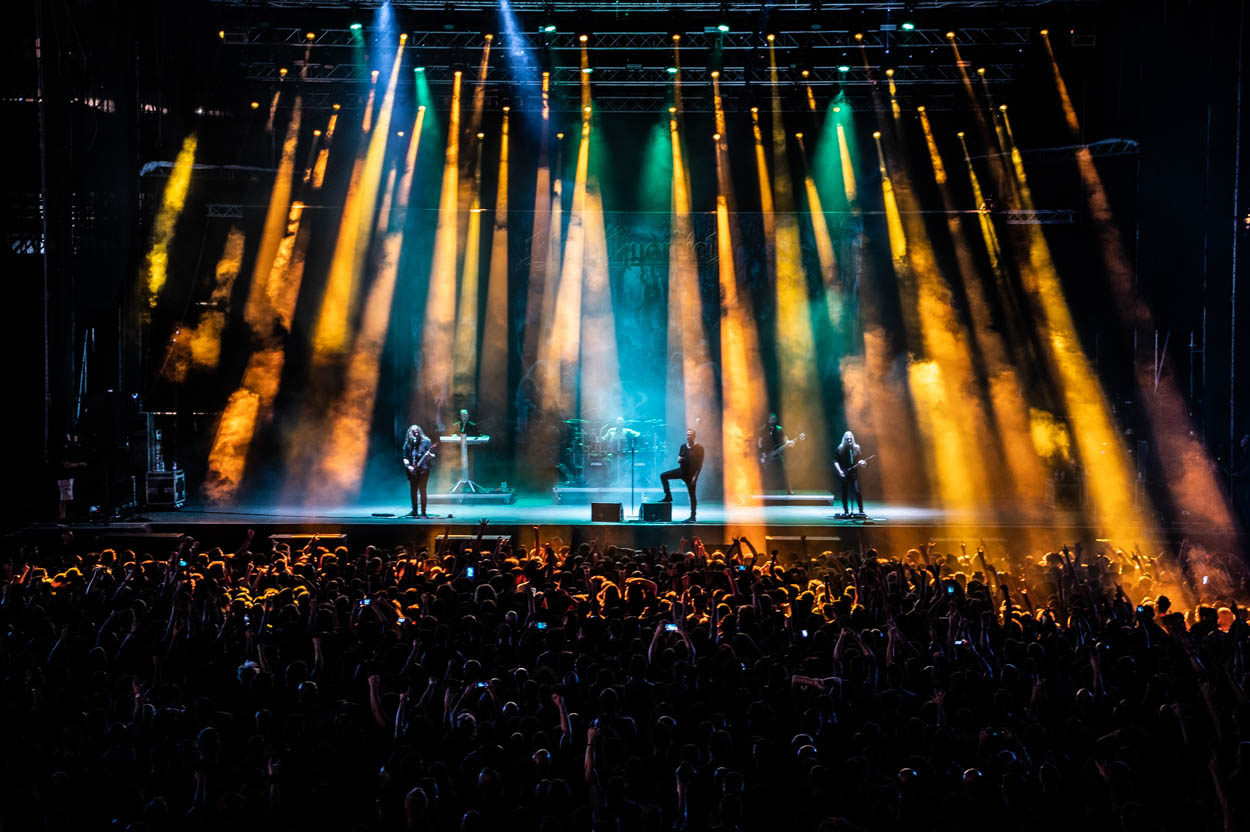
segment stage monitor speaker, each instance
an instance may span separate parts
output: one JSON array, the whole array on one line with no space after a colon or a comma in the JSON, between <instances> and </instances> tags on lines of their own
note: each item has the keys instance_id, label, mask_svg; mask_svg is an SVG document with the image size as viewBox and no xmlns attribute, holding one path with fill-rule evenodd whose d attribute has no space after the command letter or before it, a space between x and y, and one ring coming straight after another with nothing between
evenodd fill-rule
<instances>
[{"instance_id":1,"label":"stage monitor speaker","mask_svg":"<svg viewBox=\"0 0 1250 832\"><path fill-rule=\"evenodd\" d=\"M618 523L623 521L623 510L622 503L591 502L591 518L592 522L616 522Z\"/></svg>"},{"instance_id":2,"label":"stage monitor speaker","mask_svg":"<svg viewBox=\"0 0 1250 832\"><path fill-rule=\"evenodd\" d=\"M641 520L644 522L672 522L672 502L646 502L641 504Z\"/></svg>"}]
</instances>

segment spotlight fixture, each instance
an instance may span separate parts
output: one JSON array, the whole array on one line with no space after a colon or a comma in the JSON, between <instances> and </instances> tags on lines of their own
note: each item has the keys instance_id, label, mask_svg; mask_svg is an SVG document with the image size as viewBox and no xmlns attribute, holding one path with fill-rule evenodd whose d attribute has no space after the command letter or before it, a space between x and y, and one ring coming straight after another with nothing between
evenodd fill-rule
<instances>
[{"instance_id":1,"label":"spotlight fixture","mask_svg":"<svg viewBox=\"0 0 1250 832\"><path fill-rule=\"evenodd\" d=\"M323 132L319 129L314 129L313 134L315 137L319 137L322 133Z\"/></svg>"},{"instance_id":2,"label":"spotlight fixture","mask_svg":"<svg viewBox=\"0 0 1250 832\"><path fill-rule=\"evenodd\" d=\"M666 72L671 75L674 75L678 73L678 67L674 66L669 66L666 68Z\"/></svg>"},{"instance_id":3,"label":"spotlight fixture","mask_svg":"<svg viewBox=\"0 0 1250 832\"><path fill-rule=\"evenodd\" d=\"M716 28L719 32L724 33L728 33L730 30L730 26L726 23L719 23Z\"/></svg>"},{"instance_id":4,"label":"spotlight fixture","mask_svg":"<svg viewBox=\"0 0 1250 832\"><path fill-rule=\"evenodd\" d=\"M427 69L423 66L416 66L418 67L414 67L414 72L417 73L424 73Z\"/></svg>"},{"instance_id":5,"label":"spotlight fixture","mask_svg":"<svg viewBox=\"0 0 1250 832\"><path fill-rule=\"evenodd\" d=\"M718 132L713 134L713 139L718 142L721 138L721 134Z\"/></svg>"},{"instance_id":6,"label":"spotlight fixture","mask_svg":"<svg viewBox=\"0 0 1250 832\"><path fill-rule=\"evenodd\" d=\"M986 72L986 68L985 67L981 67L976 69L976 71L979 76L984 76Z\"/></svg>"},{"instance_id":7,"label":"spotlight fixture","mask_svg":"<svg viewBox=\"0 0 1250 832\"><path fill-rule=\"evenodd\" d=\"M766 39L769 43L773 43L775 40L775 34L771 33L770 33L766 35Z\"/></svg>"},{"instance_id":8,"label":"spotlight fixture","mask_svg":"<svg viewBox=\"0 0 1250 832\"><path fill-rule=\"evenodd\" d=\"M676 112L676 107L674 106L670 106L667 111L671 114L675 114Z\"/></svg>"},{"instance_id":9,"label":"spotlight fixture","mask_svg":"<svg viewBox=\"0 0 1250 832\"><path fill-rule=\"evenodd\" d=\"M405 135L404 131L400 130L401 131L397 131L396 135L401 138Z\"/></svg>"},{"instance_id":10,"label":"spotlight fixture","mask_svg":"<svg viewBox=\"0 0 1250 832\"><path fill-rule=\"evenodd\" d=\"M837 68L840 73L848 73L850 70L850 66L845 64L837 66Z\"/></svg>"},{"instance_id":11,"label":"spotlight fixture","mask_svg":"<svg viewBox=\"0 0 1250 832\"><path fill-rule=\"evenodd\" d=\"M679 42L681 39L681 33L673 33L671 37L673 42Z\"/></svg>"},{"instance_id":12,"label":"spotlight fixture","mask_svg":"<svg viewBox=\"0 0 1250 832\"><path fill-rule=\"evenodd\" d=\"M833 108L833 112L838 113L840 113L842 107L838 106L834 106Z\"/></svg>"},{"instance_id":13,"label":"spotlight fixture","mask_svg":"<svg viewBox=\"0 0 1250 832\"><path fill-rule=\"evenodd\" d=\"M917 107L917 111L921 113L925 113L926 109L925 105L920 105Z\"/></svg>"},{"instance_id":14,"label":"spotlight fixture","mask_svg":"<svg viewBox=\"0 0 1250 832\"><path fill-rule=\"evenodd\" d=\"M999 108L1000 112L1004 112L1004 114L1007 110L1007 104L1003 104L999 106Z\"/></svg>"},{"instance_id":15,"label":"spotlight fixture","mask_svg":"<svg viewBox=\"0 0 1250 832\"><path fill-rule=\"evenodd\" d=\"M800 74L804 78L808 78L810 75L810 71L807 69L803 69Z\"/></svg>"},{"instance_id":16,"label":"spotlight fixture","mask_svg":"<svg viewBox=\"0 0 1250 832\"><path fill-rule=\"evenodd\" d=\"M224 40L226 34L224 30L219 30L218 35L219 39L223 39Z\"/></svg>"},{"instance_id":17,"label":"spotlight fixture","mask_svg":"<svg viewBox=\"0 0 1250 832\"><path fill-rule=\"evenodd\" d=\"M901 23L900 28L906 31L913 31L915 28L915 23L910 21L905 21Z\"/></svg>"},{"instance_id":18,"label":"spotlight fixture","mask_svg":"<svg viewBox=\"0 0 1250 832\"><path fill-rule=\"evenodd\" d=\"M1040 30L1039 34L1043 37L1047 37L1049 33L1049 30L1044 28Z\"/></svg>"},{"instance_id":19,"label":"spotlight fixture","mask_svg":"<svg viewBox=\"0 0 1250 832\"><path fill-rule=\"evenodd\" d=\"M509 105L504 105L502 108L502 112L507 113L509 113L511 109Z\"/></svg>"},{"instance_id":20,"label":"spotlight fixture","mask_svg":"<svg viewBox=\"0 0 1250 832\"><path fill-rule=\"evenodd\" d=\"M558 132L556 135L557 140L563 140L565 134L562 132Z\"/></svg>"},{"instance_id":21,"label":"spotlight fixture","mask_svg":"<svg viewBox=\"0 0 1250 832\"><path fill-rule=\"evenodd\" d=\"M945 37L950 40L955 40L955 32L953 31L947 31Z\"/></svg>"},{"instance_id":22,"label":"spotlight fixture","mask_svg":"<svg viewBox=\"0 0 1250 832\"><path fill-rule=\"evenodd\" d=\"M593 67L588 66L581 69L581 73L587 75L593 73Z\"/></svg>"},{"instance_id":23,"label":"spotlight fixture","mask_svg":"<svg viewBox=\"0 0 1250 832\"><path fill-rule=\"evenodd\" d=\"M863 33L856 32L854 36L855 42L862 42L864 37Z\"/></svg>"},{"instance_id":24,"label":"spotlight fixture","mask_svg":"<svg viewBox=\"0 0 1250 832\"><path fill-rule=\"evenodd\" d=\"M362 28L362 24L358 22L352 22L349 27L351 31L355 32L359 32Z\"/></svg>"},{"instance_id":25,"label":"spotlight fixture","mask_svg":"<svg viewBox=\"0 0 1250 832\"><path fill-rule=\"evenodd\" d=\"M484 139L486 133L482 132L478 132L475 137L480 140Z\"/></svg>"},{"instance_id":26,"label":"spotlight fixture","mask_svg":"<svg viewBox=\"0 0 1250 832\"><path fill-rule=\"evenodd\" d=\"M893 68L887 68L885 71L886 76L892 78L895 72Z\"/></svg>"},{"instance_id":27,"label":"spotlight fixture","mask_svg":"<svg viewBox=\"0 0 1250 832\"><path fill-rule=\"evenodd\" d=\"M579 42L584 43L588 41L588 34L580 34L578 38Z\"/></svg>"},{"instance_id":28,"label":"spotlight fixture","mask_svg":"<svg viewBox=\"0 0 1250 832\"><path fill-rule=\"evenodd\" d=\"M965 135L965 131L960 131L956 134L958 138L963 139Z\"/></svg>"},{"instance_id":29,"label":"spotlight fixture","mask_svg":"<svg viewBox=\"0 0 1250 832\"><path fill-rule=\"evenodd\" d=\"M483 36L487 42L489 42L493 41L494 35L491 33L487 33Z\"/></svg>"},{"instance_id":30,"label":"spotlight fixture","mask_svg":"<svg viewBox=\"0 0 1250 832\"><path fill-rule=\"evenodd\" d=\"M557 26L553 23L547 23L540 26L540 31L544 33L553 33L557 31Z\"/></svg>"},{"instance_id":31,"label":"spotlight fixture","mask_svg":"<svg viewBox=\"0 0 1250 832\"><path fill-rule=\"evenodd\" d=\"M720 76L720 70L711 70L710 76L714 79L718 79Z\"/></svg>"},{"instance_id":32,"label":"spotlight fixture","mask_svg":"<svg viewBox=\"0 0 1250 832\"><path fill-rule=\"evenodd\" d=\"M308 31L305 36L307 41L311 41L316 39L316 35L313 31Z\"/></svg>"},{"instance_id":33,"label":"spotlight fixture","mask_svg":"<svg viewBox=\"0 0 1250 832\"><path fill-rule=\"evenodd\" d=\"M336 111L340 110L341 108L341 104L337 103L333 103L335 104L332 104L332 109Z\"/></svg>"},{"instance_id":34,"label":"spotlight fixture","mask_svg":"<svg viewBox=\"0 0 1250 832\"><path fill-rule=\"evenodd\" d=\"M251 101L250 104L251 109L255 110L259 108L259 106L260 106L258 101Z\"/></svg>"},{"instance_id":35,"label":"spotlight fixture","mask_svg":"<svg viewBox=\"0 0 1250 832\"><path fill-rule=\"evenodd\" d=\"M881 135L881 131L874 131L872 135L874 139L880 139Z\"/></svg>"},{"instance_id":36,"label":"spotlight fixture","mask_svg":"<svg viewBox=\"0 0 1250 832\"><path fill-rule=\"evenodd\" d=\"M454 71L454 76L459 77L463 75L462 70L458 69Z\"/></svg>"},{"instance_id":37,"label":"spotlight fixture","mask_svg":"<svg viewBox=\"0 0 1250 832\"><path fill-rule=\"evenodd\" d=\"M799 140L802 140L804 136L804 132L796 132L795 134L795 138Z\"/></svg>"},{"instance_id":38,"label":"spotlight fixture","mask_svg":"<svg viewBox=\"0 0 1250 832\"><path fill-rule=\"evenodd\" d=\"M586 114L590 114L592 110L592 108L588 105L583 107L583 112Z\"/></svg>"},{"instance_id":39,"label":"spotlight fixture","mask_svg":"<svg viewBox=\"0 0 1250 832\"><path fill-rule=\"evenodd\" d=\"M406 43L408 39L408 33L401 33L399 37L399 42L401 45Z\"/></svg>"},{"instance_id":40,"label":"spotlight fixture","mask_svg":"<svg viewBox=\"0 0 1250 832\"><path fill-rule=\"evenodd\" d=\"M284 67L279 69L279 74L281 78L285 78L288 73L288 69Z\"/></svg>"},{"instance_id":41,"label":"spotlight fixture","mask_svg":"<svg viewBox=\"0 0 1250 832\"><path fill-rule=\"evenodd\" d=\"M754 106L750 108L751 113L756 114L758 114L759 110L758 106Z\"/></svg>"},{"instance_id":42,"label":"spotlight fixture","mask_svg":"<svg viewBox=\"0 0 1250 832\"><path fill-rule=\"evenodd\" d=\"M427 106L423 104L418 106L418 111L421 112L425 111L426 107Z\"/></svg>"}]
</instances>

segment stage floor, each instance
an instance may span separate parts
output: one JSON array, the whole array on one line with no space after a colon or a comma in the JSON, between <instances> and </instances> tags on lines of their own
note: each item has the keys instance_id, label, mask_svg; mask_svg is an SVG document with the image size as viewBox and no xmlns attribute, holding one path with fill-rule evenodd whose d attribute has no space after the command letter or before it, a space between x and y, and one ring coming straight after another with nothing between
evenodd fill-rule
<instances>
[{"instance_id":1,"label":"stage floor","mask_svg":"<svg viewBox=\"0 0 1250 832\"><path fill-rule=\"evenodd\" d=\"M355 549L367 544L423 546L444 534L461 543L474 537L480 520L489 520L488 539L502 534L532 544L532 526L539 526L542 540L557 539L571 545L598 540L626 546L674 546L684 537L700 536L709 546L724 546L736 536L747 535L756 544L793 552L877 546L890 550L935 541L952 551L961 543L1024 551L1082 543L1088 547L1108 542L1128 550L1136 541L1107 540L1107 535L1079 512L1011 509L1000 505L974 514L957 514L932 506L866 502L866 518L845 518L827 492L769 496L765 505L730 506L717 502L700 502L697 524L683 522L689 510L683 493L673 505L674 522L639 522L639 503L623 502L623 522L592 522L588 503L555 502L553 494L520 495L512 503L450 504L446 494L429 506L437 515L427 519L403 518L410 507L402 501L352 506L252 505L231 510L190 503L180 510L151 510L123 520L62 526L50 523L34 524L9 537L49 547L68 527L81 542L152 552L165 549L181 533L190 534L207 546L235 549L249 528L261 539L274 535L336 535L335 541ZM1231 542L1193 528L1172 528L1163 533L1168 543L1205 538L1218 545Z\"/></svg>"}]
</instances>

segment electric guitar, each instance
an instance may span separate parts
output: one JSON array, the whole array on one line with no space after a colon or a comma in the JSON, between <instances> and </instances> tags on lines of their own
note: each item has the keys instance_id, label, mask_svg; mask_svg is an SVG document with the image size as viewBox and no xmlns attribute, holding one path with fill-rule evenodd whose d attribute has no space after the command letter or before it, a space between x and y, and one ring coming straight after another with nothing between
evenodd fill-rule
<instances>
[{"instance_id":1,"label":"electric guitar","mask_svg":"<svg viewBox=\"0 0 1250 832\"><path fill-rule=\"evenodd\" d=\"M856 472L861 467L866 466L867 463L878 456L874 454L867 458L859 460L852 465L849 470L844 470L842 477L845 478Z\"/></svg>"},{"instance_id":2,"label":"electric guitar","mask_svg":"<svg viewBox=\"0 0 1250 832\"><path fill-rule=\"evenodd\" d=\"M797 438L789 440L783 444L769 451L762 452L760 456L760 462L762 465L780 456L784 451L798 442L806 439L805 433L800 433Z\"/></svg>"},{"instance_id":3,"label":"electric guitar","mask_svg":"<svg viewBox=\"0 0 1250 832\"><path fill-rule=\"evenodd\" d=\"M421 466L427 458L432 458L436 456L433 452L435 448L440 444L436 442L432 444L414 464L410 464L406 458L402 460L406 470L410 473L415 473Z\"/></svg>"}]
</instances>

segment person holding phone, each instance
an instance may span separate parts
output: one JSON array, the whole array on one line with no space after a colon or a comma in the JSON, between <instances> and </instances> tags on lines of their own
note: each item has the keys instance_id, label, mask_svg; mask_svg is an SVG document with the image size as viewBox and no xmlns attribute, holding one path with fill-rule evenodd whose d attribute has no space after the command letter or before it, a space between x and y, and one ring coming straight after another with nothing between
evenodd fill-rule
<instances>
[{"instance_id":1,"label":"person holding phone","mask_svg":"<svg viewBox=\"0 0 1250 832\"><path fill-rule=\"evenodd\" d=\"M412 511L405 517L430 517L426 512L428 505L427 488L432 462L435 457L432 440L425 434L419 425L414 424L409 427L405 437L402 460L409 480Z\"/></svg>"}]
</instances>

